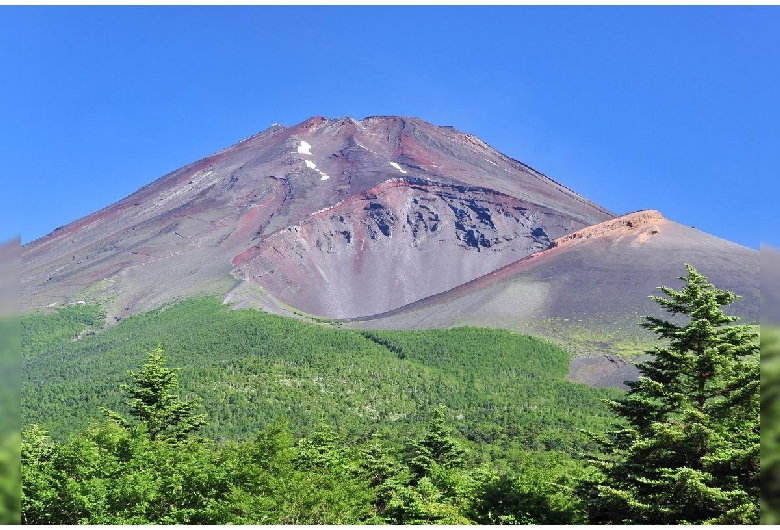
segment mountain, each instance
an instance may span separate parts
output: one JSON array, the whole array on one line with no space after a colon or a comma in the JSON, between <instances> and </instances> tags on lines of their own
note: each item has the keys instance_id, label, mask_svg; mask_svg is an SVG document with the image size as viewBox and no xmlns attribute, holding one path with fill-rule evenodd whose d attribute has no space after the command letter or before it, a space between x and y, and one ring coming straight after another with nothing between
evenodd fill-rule
<instances>
[{"instance_id":1,"label":"mountain","mask_svg":"<svg viewBox=\"0 0 780 530\"><path fill-rule=\"evenodd\" d=\"M532 169L499 153L473 136L418 120L392 117L330 120L316 117L290 128L276 125L233 146L161 178L111 206L61 228L23 248L23 290L26 309L93 297L109 303L114 317L152 308L175 297L211 290L224 291L237 286L250 294L260 289L289 306L327 318L344 318L384 312L454 287L549 246L555 238L615 216Z\"/></svg>"},{"instance_id":2,"label":"mountain","mask_svg":"<svg viewBox=\"0 0 780 530\"><path fill-rule=\"evenodd\" d=\"M631 334L639 315L653 310L647 296L684 273L683 263L691 263L718 285L744 294L739 314L755 322L758 314L758 252L675 223L650 210L619 217L524 164L498 152L479 139L448 126L435 126L415 118L371 117L361 120L314 117L290 128L278 124L223 150L162 177L118 202L22 246L22 311L86 301L98 301L107 311L109 324L168 302L203 293L217 293L236 307L252 306L283 314L298 314L339 321L345 326L418 328L448 326L469 323L529 331L570 342L585 356L630 350L644 340Z\"/></svg>"}]
</instances>

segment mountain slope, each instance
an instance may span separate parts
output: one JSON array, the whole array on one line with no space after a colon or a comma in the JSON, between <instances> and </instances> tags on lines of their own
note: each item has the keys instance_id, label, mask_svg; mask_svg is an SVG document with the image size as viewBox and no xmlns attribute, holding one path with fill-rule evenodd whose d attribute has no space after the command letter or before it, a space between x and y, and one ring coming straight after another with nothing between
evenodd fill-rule
<instances>
[{"instance_id":1,"label":"mountain slope","mask_svg":"<svg viewBox=\"0 0 780 530\"><path fill-rule=\"evenodd\" d=\"M747 323L757 323L759 318L759 252L707 234L664 218L659 212L651 210L633 213L570 234L555 241L554 246L451 290L388 313L351 321L346 325L368 329L421 329L468 325L503 328L547 337L565 345L582 359L573 362L571 378L584 382L614 385L636 374L620 357L641 352L652 345L653 336L638 326L644 315L660 315L660 309L648 296L662 294L656 289L663 284L678 289L683 283L675 278L685 274L684 263L691 264L717 286L736 292L744 297L730 308Z\"/></svg>"},{"instance_id":2,"label":"mountain slope","mask_svg":"<svg viewBox=\"0 0 780 530\"><path fill-rule=\"evenodd\" d=\"M637 326L641 316L659 311L647 297L685 272L682 264L689 262L715 284L745 296L733 309L750 324L758 321L760 253L663 218L659 212L645 211L618 217L531 168L492 149L478 138L447 126L438 127L414 118L384 117L328 119L317 116L290 128L275 125L237 144L162 177L116 203L22 247L22 310L94 301L106 310L108 323L193 295L216 294L235 307L259 307L279 314L302 314L334 320L351 327L417 329L468 324L510 329L545 336L577 353L570 378L588 383L614 385L633 375L632 366L622 358L648 348L651 337Z\"/></svg>"},{"instance_id":3,"label":"mountain slope","mask_svg":"<svg viewBox=\"0 0 780 530\"><path fill-rule=\"evenodd\" d=\"M177 298L205 292L226 294L229 290L234 301L263 291L284 304L325 317L357 317L390 310L464 283L548 246L552 239L615 216L609 212L526 166L499 153L471 135L409 118L373 117L358 121L347 118L332 120L316 117L290 128L276 125L231 147L164 176L114 204L22 247L23 310L84 300L101 301L114 321Z\"/></svg>"}]
</instances>

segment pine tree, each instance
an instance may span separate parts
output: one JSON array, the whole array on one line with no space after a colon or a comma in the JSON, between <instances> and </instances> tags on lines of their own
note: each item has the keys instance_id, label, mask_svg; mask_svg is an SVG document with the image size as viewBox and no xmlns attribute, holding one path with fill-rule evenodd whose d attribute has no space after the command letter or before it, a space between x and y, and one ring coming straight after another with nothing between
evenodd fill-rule
<instances>
[{"instance_id":1,"label":"pine tree","mask_svg":"<svg viewBox=\"0 0 780 530\"><path fill-rule=\"evenodd\" d=\"M148 358L140 373L129 371L134 384L130 385L125 384L121 386L130 395L129 405L131 414L141 421L151 439L182 440L189 433L197 429L206 423L206 415L194 413L200 405L198 400L183 401L174 393L178 388L178 382L175 371L167 367L163 350L158 346L154 351L148 353ZM108 409L104 409L110 418L125 426L130 426L128 422L117 413Z\"/></svg>"},{"instance_id":2,"label":"pine tree","mask_svg":"<svg viewBox=\"0 0 780 530\"><path fill-rule=\"evenodd\" d=\"M759 394L760 385L757 336L748 325L732 325L738 318L726 315L721 308L737 300L739 296L709 284L704 276L686 263L685 285L679 292L666 286L659 289L669 298L654 296L650 297L674 317L673 321L649 316L641 325L657 334L663 345L654 348L649 361L637 365L641 375L637 381L627 383L629 390L623 400L609 402L610 407L625 421L625 427L608 433L600 439L608 456L596 461L603 474L599 480L585 484L583 491L593 523L695 524L710 523L724 524L757 523L759 516Z\"/></svg>"}]
</instances>

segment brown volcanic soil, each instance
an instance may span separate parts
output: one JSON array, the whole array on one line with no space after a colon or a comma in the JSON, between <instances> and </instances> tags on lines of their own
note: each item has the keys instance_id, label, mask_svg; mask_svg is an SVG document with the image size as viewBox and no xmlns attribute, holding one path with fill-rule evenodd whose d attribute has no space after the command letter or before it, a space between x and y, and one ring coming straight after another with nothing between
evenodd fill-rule
<instances>
[{"instance_id":1,"label":"brown volcanic soil","mask_svg":"<svg viewBox=\"0 0 780 530\"><path fill-rule=\"evenodd\" d=\"M656 287L664 285L679 289L683 283L675 278L685 274L684 263L690 263L714 284L742 295L743 299L734 304L730 311L750 323L758 322L759 292L759 252L721 239L663 218L656 210L630 214L558 239L555 247L533 255L450 291L420 301L390 313L350 322L349 326L372 329L419 329L471 325L502 328L544 336L562 344L584 359L572 365L572 378L584 382L614 385L615 379L636 372L616 361L617 356L634 355L652 345L653 336L637 326L643 315L660 315L659 307L647 296L660 293Z\"/></svg>"},{"instance_id":2,"label":"brown volcanic soil","mask_svg":"<svg viewBox=\"0 0 780 530\"><path fill-rule=\"evenodd\" d=\"M317 116L293 127L274 126L231 147L160 178L118 202L22 247L22 311L83 300L100 301L109 311L111 321L173 300L204 292L226 294L236 303L258 299L263 306L274 300L325 316L356 316L389 310L440 290L446 290L548 245L550 239L610 218L614 215L530 168L499 153L471 135L412 119L388 117L328 120Z\"/></svg>"}]
</instances>

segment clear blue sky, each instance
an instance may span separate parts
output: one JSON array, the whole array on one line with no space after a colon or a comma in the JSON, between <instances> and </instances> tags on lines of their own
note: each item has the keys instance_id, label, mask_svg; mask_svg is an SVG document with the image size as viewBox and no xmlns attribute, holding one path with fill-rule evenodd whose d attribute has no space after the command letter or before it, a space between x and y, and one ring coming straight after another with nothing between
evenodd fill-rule
<instances>
[{"instance_id":1,"label":"clear blue sky","mask_svg":"<svg viewBox=\"0 0 780 530\"><path fill-rule=\"evenodd\" d=\"M773 208L780 155L778 84L780 76L780 8L774 7L265 7L0 7L0 12L0 99L3 190L0 217L0 241L20 235L24 243L112 203L165 174L277 123L291 126L313 115L362 118L371 115L413 116L475 134L500 151L531 166L618 214L653 207L669 218L756 249L760 240L780 245Z\"/></svg>"}]
</instances>

